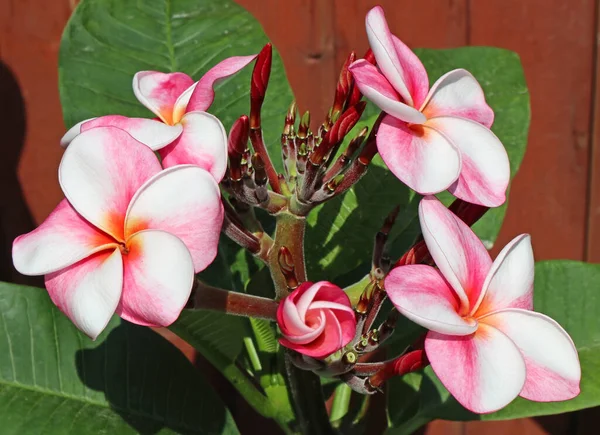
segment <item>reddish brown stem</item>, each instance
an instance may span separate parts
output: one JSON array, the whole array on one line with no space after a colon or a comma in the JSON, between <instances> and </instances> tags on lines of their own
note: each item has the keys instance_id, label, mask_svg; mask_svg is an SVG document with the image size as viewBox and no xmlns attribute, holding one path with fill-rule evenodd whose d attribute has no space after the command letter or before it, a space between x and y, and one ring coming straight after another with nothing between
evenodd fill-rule
<instances>
[{"instance_id":1,"label":"reddish brown stem","mask_svg":"<svg viewBox=\"0 0 600 435\"><path fill-rule=\"evenodd\" d=\"M281 193L281 188L279 178L271 160L263 140L262 130L260 129L250 128L250 138L254 151L259 154L264 163L264 167L270 184L273 191L277 193Z\"/></svg>"},{"instance_id":2,"label":"reddish brown stem","mask_svg":"<svg viewBox=\"0 0 600 435\"><path fill-rule=\"evenodd\" d=\"M405 354L393 360L387 362L374 374L369 379L369 383L373 388L378 389L389 379L395 376L400 376L420 369L426 367L429 363L424 350L420 349Z\"/></svg>"},{"instance_id":3,"label":"reddish brown stem","mask_svg":"<svg viewBox=\"0 0 600 435\"><path fill-rule=\"evenodd\" d=\"M244 293L230 291L210 286L199 281L197 281L195 286L193 300L195 309L202 309L223 312L228 314L249 317L266 319L275 321L278 305L278 303L273 300Z\"/></svg>"}]
</instances>

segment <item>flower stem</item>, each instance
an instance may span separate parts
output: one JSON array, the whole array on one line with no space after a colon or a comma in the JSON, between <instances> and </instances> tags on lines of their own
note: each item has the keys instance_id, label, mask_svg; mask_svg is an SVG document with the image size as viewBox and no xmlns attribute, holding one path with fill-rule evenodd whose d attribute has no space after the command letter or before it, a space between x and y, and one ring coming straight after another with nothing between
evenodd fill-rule
<instances>
[{"instance_id":1,"label":"flower stem","mask_svg":"<svg viewBox=\"0 0 600 435\"><path fill-rule=\"evenodd\" d=\"M269 251L268 256L268 262L276 293L276 299L280 300L288 294L288 287L286 278L279 265L279 252L282 247L286 247L290 251L296 277L300 283L306 281L306 273L304 255L304 238L306 221L304 217L297 216L287 212L282 212L277 215L277 223L273 245Z\"/></svg>"},{"instance_id":2,"label":"flower stem","mask_svg":"<svg viewBox=\"0 0 600 435\"><path fill-rule=\"evenodd\" d=\"M210 286L199 281L197 283L194 295L194 308L223 312L233 315L265 319L274 321L276 318L278 303L270 299L244 293L230 291Z\"/></svg>"},{"instance_id":3,"label":"flower stem","mask_svg":"<svg viewBox=\"0 0 600 435\"><path fill-rule=\"evenodd\" d=\"M314 373L297 368L292 362L288 350L285 353L285 365L286 379L292 404L295 412L298 425L299 432L304 435L332 435L336 433L331 426L326 409L324 404L325 400L323 395L319 377Z\"/></svg>"}]
</instances>

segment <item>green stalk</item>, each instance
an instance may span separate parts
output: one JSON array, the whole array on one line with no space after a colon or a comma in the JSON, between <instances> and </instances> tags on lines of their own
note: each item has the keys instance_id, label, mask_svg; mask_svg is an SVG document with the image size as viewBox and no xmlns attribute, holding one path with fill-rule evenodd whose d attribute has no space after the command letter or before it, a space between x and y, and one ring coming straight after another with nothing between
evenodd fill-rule
<instances>
[{"instance_id":1,"label":"green stalk","mask_svg":"<svg viewBox=\"0 0 600 435\"><path fill-rule=\"evenodd\" d=\"M288 399L291 403L296 417L297 429L301 434L310 435L327 435L335 433L329 422L319 378L315 373L298 369L292 364L288 349L284 353L284 361L286 384L288 388ZM281 299L289 294L289 288L279 265L279 252L281 247L286 247L291 253L296 278L299 284L307 280L304 254L304 238L306 221L304 216L300 216L284 211L277 215L277 222L273 244L268 255L268 264L276 291L276 299Z\"/></svg>"},{"instance_id":2,"label":"green stalk","mask_svg":"<svg viewBox=\"0 0 600 435\"><path fill-rule=\"evenodd\" d=\"M285 351L285 361L286 381L289 389L289 393L296 416L299 434L308 435L335 435L336 433L330 424L325 404L325 399L323 395L320 380L318 376L312 372L299 369L293 364L289 355L289 351Z\"/></svg>"},{"instance_id":3,"label":"green stalk","mask_svg":"<svg viewBox=\"0 0 600 435\"><path fill-rule=\"evenodd\" d=\"M352 390L347 384L343 383L336 387L334 394L331 411L330 420L334 426L348 413Z\"/></svg>"},{"instance_id":4,"label":"green stalk","mask_svg":"<svg viewBox=\"0 0 600 435\"><path fill-rule=\"evenodd\" d=\"M294 264L296 277L299 283L306 281L306 274L304 254L304 238L306 222L304 217L297 216L287 212L281 212L277 217L277 223L273 245L269 251L268 256L268 264L276 292L276 300L282 299L289 293L286 280L280 268L278 258L280 248L284 246L290 251Z\"/></svg>"}]
</instances>

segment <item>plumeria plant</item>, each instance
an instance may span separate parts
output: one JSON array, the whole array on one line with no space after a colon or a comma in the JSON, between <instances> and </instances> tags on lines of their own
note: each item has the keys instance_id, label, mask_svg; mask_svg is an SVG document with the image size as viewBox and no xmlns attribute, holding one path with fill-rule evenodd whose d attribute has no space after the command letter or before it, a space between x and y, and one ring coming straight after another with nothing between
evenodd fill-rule
<instances>
[{"instance_id":1,"label":"plumeria plant","mask_svg":"<svg viewBox=\"0 0 600 435\"><path fill-rule=\"evenodd\" d=\"M235 423L222 401L204 382L201 371L184 372L182 391L177 366L164 357L174 350L153 343L161 337L143 327L170 328L213 364L259 414L275 420L283 432L312 434L361 432L380 403L370 398L386 393L389 433L408 433L432 419L506 418L559 412L595 405L599 396L585 391L578 349L593 341L593 333L570 335L571 320L557 309L558 319L534 310L534 276L539 268L546 278L540 287L542 296L552 301L548 266L535 266L531 237L518 234L493 260L478 234L493 238L481 223L501 220L511 175L519 164L511 162L501 135L493 133L495 113L475 75L463 68L447 70L431 85L422 59L390 31L382 7L374 7L366 15L366 34L371 49L361 58L352 52L342 67L328 114L320 124L298 113L296 104L268 108L269 95L286 96L277 86L285 77L271 78L273 63L280 64L269 42L255 53L235 38L229 44L236 55L224 58L217 50L206 59L204 75L177 71L173 49L170 70L148 67L130 76L138 111L100 111L79 117L60 142L65 149L57 176L65 198L39 227L13 241L13 265L24 275L44 275L46 290L53 304L89 339L75 332L52 307L52 326L39 332L55 346L58 385L49 380L47 362L36 360L34 334L26 351L7 339L13 377L2 375L10 389L27 384L46 409L53 409L44 393L65 396L69 409L78 410L68 423L80 434L103 420L115 426L111 433L154 432L158 427L177 433L234 433L248 423L239 415ZM102 11L104 0L88 0L79 5L63 41L63 98L67 118L73 100L69 54L100 56L103 46L74 50L80 30L92 12ZM338 246L344 273L330 267L337 254L327 247L340 225L346 226ZM373 193L392 192L372 208L357 199L366 182ZM80 404L109 407L114 414L96 415L88 428ZM59 406L37 420L60 427L65 416ZM204 2L235 17L248 16L225 2ZM218 102L225 83L236 83L237 96ZM194 14L176 13L168 8L169 19L177 14L180 31ZM12 304L3 328L8 338L17 304ZM27 355L31 357L32 381L20 374ZM245 111L231 113L241 100L250 102ZM131 16L133 2L125 2L123 17ZM167 372L168 384L150 380ZM510 119L513 124L527 125L527 119ZM125 328L126 341L118 339L120 328ZM507 122L506 104L498 110ZM28 317L30 334L37 319ZM65 347L78 352L69 360ZM327 224L332 207L339 212ZM123 49L128 57L145 56ZM510 74L499 68L491 76ZM61 342L75 336L79 344ZM399 202L395 192L408 196Z\"/></svg>"}]
</instances>

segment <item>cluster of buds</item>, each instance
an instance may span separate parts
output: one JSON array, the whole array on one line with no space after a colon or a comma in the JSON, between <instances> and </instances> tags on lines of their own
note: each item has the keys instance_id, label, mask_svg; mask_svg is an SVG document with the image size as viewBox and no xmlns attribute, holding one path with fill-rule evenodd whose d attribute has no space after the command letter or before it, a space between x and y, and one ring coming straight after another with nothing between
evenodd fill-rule
<instances>
[{"instance_id":1,"label":"cluster of buds","mask_svg":"<svg viewBox=\"0 0 600 435\"><path fill-rule=\"evenodd\" d=\"M281 153L283 161L284 174L277 173L264 143L261 122L261 109L267 89L272 65L272 47L268 43L258 55L252 75L250 116L242 116L234 124L230 132L228 146L229 167L223 184L234 201L264 208L275 214L286 206L299 215L305 215L315 206L347 190L361 178L377 151L375 138L378 122L373 128L371 134L367 139L368 127L363 128L347 145L343 152L339 152L344 140L355 126L363 114L366 104L348 69L357 56L352 52L342 67L336 89L333 105L316 132L311 131L311 115L307 110L298 122L297 103L292 102L285 117L283 131L281 135ZM365 56L374 62L371 51ZM267 190L267 182L272 189Z\"/></svg>"}]
</instances>

